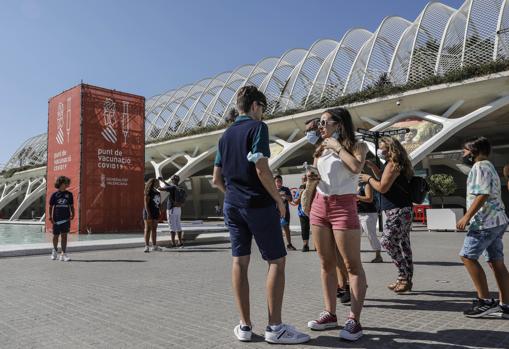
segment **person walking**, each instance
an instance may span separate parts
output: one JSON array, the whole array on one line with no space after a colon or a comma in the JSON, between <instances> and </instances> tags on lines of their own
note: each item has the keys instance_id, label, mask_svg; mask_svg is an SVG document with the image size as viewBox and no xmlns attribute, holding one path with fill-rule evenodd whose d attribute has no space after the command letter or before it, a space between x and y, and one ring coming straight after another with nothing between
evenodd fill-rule
<instances>
[{"instance_id":1,"label":"person walking","mask_svg":"<svg viewBox=\"0 0 509 349\"><path fill-rule=\"evenodd\" d=\"M146 183L144 191L144 208L143 212L144 228L144 235L145 245L144 252L157 251L163 251L157 244L157 230L160 213L161 197L160 193L158 190L158 180L154 178L150 178ZM150 247L150 239L152 239L152 247Z\"/></svg>"},{"instance_id":2,"label":"person walking","mask_svg":"<svg viewBox=\"0 0 509 349\"><path fill-rule=\"evenodd\" d=\"M366 276L360 259L360 227L357 211L356 199L358 176L364 166L365 157L368 150L366 143L356 141L351 117L349 111L343 108L328 109L321 116L320 125L320 133L323 140L322 145L318 148L315 163L320 176L309 173L308 181L319 180L317 191L311 206L310 221L312 228L313 241L317 249L321 264L321 277L325 308L318 318L309 322L308 327L314 330L323 330L337 327L336 304L336 289L338 282L336 268L337 262L336 245L344 260L350 282L351 298L350 312L344 327L340 332L340 338L352 341L358 340L363 335L360 318L366 291Z\"/></svg>"},{"instance_id":3,"label":"person walking","mask_svg":"<svg viewBox=\"0 0 509 349\"><path fill-rule=\"evenodd\" d=\"M387 287L397 293L401 293L411 291L413 284L413 274L414 270L412 252L410 241L410 233L412 225L412 203L410 195L410 181L414 173L412 165L405 149L398 140L392 137L385 137L380 140L380 147L377 155L386 162L381 170L371 161L366 162L367 166L372 170L376 178L370 175L364 174L360 176L361 181L368 184L381 195L381 208L384 212L386 217L381 240L381 245L388 253L398 270L398 279Z\"/></svg>"},{"instance_id":4,"label":"person walking","mask_svg":"<svg viewBox=\"0 0 509 349\"><path fill-rule=\"evenodd\" d=\"M282 199L285 204L285 216L280 219L280 222L282 230L287 242L287 249L295 251L296 249L292 244L291 238L290 225L289 227L290 221L290 213L289 202L291 202L293 198L290 189L287 187L283 186L283 179L281 175L275 175L274 179L276 187Z\"/></svg>"},{"instance_id":5,"label":"person walking","mask_svg":"<svg viewBox=\"0 0 509 349\"><path fill-rule=\"evenodd\" d=\"M169 247L184 247L183 234L181 222L182 207L185 203L187 196L187 192L180 185L180 177L174 174L171 178L171 183L166 183L162 177L157 178L165 185L159 189L161 191L165 191L169 193L167 204L167 218L170 231L171 241ZM176 234L178 239L176 243L175 239Z\"/></svg>"},{"instance_id":6,"label":"person walking","mask_svg":"<svg viewBox=\"0 0 509 349\"><path fill-rule=\"evenodd\" d=\"M218 144L213 173L213 184L225 194L223 209L225 223L229 230L232 249L232 284L237 307L240 313L240 322L234 329L235 337L241 341L251 341L253 324L250 315L250 305L248 271L253 236L263 258L268 263L267 284L268 324L265 330L265 341L270 343L291 344L305 343L311 339L308 335L300 332L292 326L283 323L281 315L285 282L285 261L286 251L280 227L280 219L286 215L286 207L276 187L268 162L270 155L268 127L262 120L262 116L267 106L266 98L255 86L245 86L239 89L236 102L239 115L223 134Z\"/></svg>"},{"instance_id":7,"label":"person walking","mask_svg":"<svg viewBox=\"0 0 509 349\"><path fill-rule=\"evenodd\" d=\"M377 237L376 226L378 218L378 212L374 202L373 190L369 184L361 182L358 187L357 204L359 219L362 230L367 236L370 243L371 247L375 252L375 258L370 263L383 263L383 259L381 255L381 244Z\"/></svg>"},{"instance_id":8,"label":"person walking","mask_svg":"<svg viewBox=\"0 0 509 349\"><path fill-rule=\"evenodd\" d=\"M66 252L67 244L67 237L70 230L70 223L74 218L75 213L74 208L74 203L73 194L67 190L71 182L69 178L64 176L59 176L54 185L57 190L51 195L49 203L49 220L53 226L53 248L50 259L55 260L59 259L66 262L71 261L71 259ZM58 254L58 245L59 235L61 240L61 253L59 258Z\"/></svg>"},{"instance_id":9,"label":"person walking","mask_svg":"<svg viewBox=\"0 0 509 349\"><path fill-rule=\"evenodd\" d=\"M477 318L501 311L504 317L509 317L509 273L504 263L503 242L503 237L509 222L501 196L501 187L500 178L494 166L489 160L491 145L487 138L479 137L468 141L464 144L463 155L464 162L472 167L467 177L467 212L457 223L457 230L465 230L468 224L468 230L460 253L461 259L471 278L477 292L477 297L473 302L471 307L463 312L466 317ZM486 260L493 272L499 289L500 305L495 299L490 299L488 284L485 273L478 261L480 254L484 254Z\"/></svg>"},{"instance_id":10,"label":"person walking","mask_svg":"<svg viewBox=\"0 0 509 349\"><path fill-rule=\"evenodd\" d=\"M305 213L302 207L301 200L302 193L306 189L307 177L305 174L302 178L302 182L298 190L295 194L293 200L294 204L296 204L301 228L301 234L303 242L302 252L309 252L309 242L310 228L309 217Z\"/></svg>"}]
</instances>

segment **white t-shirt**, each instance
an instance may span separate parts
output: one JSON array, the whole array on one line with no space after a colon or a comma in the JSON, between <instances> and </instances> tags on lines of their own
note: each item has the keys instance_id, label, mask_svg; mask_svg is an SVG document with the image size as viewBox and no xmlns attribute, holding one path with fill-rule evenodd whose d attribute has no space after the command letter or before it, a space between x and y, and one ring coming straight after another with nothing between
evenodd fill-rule
<instances>
[{"instance_id":1,"label":"white t-shirt","mask_svg":"<svg viewBox=\"0 0 509 349\"><path fill-rule=\"evenodd\" d=\"M357 188L359 180L359 174L354 173L346 166L337 153L327 148L317 162L317 166L321 179L317 187L318 193L325 196L338 195L357 194ZM353 149L354 154L358 154L363 153L364 156L367 151L367 145L363 142L357 142Z\"/></svg>"}]
</instances>

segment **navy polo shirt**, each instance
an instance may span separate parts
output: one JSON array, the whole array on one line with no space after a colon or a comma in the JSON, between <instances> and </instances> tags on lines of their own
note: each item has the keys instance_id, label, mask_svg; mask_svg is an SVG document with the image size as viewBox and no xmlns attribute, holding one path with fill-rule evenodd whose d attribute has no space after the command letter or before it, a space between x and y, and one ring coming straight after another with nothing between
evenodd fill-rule
<instances>
[{"instance_id":1,"label":"navy polo shirt","mask_svg":"<svg viewBox=\"0 0 509 349\"><path fill-rule=\"evenodd\" d=\"M268 127L264 122L255 120L245 115L241 115L236 118L234 123L225 131L218 144L215 162L215 167L221 167L226 189L225 198L225 202L236 207L249 208L256 208L267 207L275 203L270 194L266 191L258 177L255 165L256 161L263 157L270 158L270 153Z\"/></svg>"}]
</instances>

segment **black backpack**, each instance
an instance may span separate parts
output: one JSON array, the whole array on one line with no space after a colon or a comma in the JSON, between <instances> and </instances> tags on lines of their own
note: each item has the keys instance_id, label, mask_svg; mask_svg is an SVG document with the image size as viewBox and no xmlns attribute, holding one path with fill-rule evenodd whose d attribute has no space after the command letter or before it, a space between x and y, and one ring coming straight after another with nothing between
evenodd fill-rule
<instances>
[{"instance_id":1,"label":"black backpack","mask_svg":"<svg viewBox=\"0 0 509 349\"><path fill-rule=\"evenodd\" d=\"M183 206L186 201L187 197L187 193L183 188L179 187L178 187L176 188L175 189L175 194L173 202L176 204L178 204L181 206Z\"/></svg>"},{"instance_id":2,"label":"black backpack","mask_svg":"<svg viewBox=\"0 0 509 349\"><path fill-rule=\"evenodd\" d=\"M430 189L428 182L422 177L418 176L413 176L410 181L410 193L410 197L413 203L422 204L426 197Z\"/></svg>"}]
</instances>

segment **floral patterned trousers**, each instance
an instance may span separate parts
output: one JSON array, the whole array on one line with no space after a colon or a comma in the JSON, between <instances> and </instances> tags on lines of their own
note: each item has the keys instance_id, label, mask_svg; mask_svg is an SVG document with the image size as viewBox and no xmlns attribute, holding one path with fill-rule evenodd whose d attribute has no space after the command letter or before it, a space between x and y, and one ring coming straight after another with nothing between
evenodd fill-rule
<instances>
[{"instance_id":1,"label":"floral patterned trousers","mask_svg":"<svg viewBox=\"0 0 509 349\"><path fill-rule=\"evenodd\" d=\"M412 280L414 267L413 266L411 245L410 242L410 234L412 223L412 207L406 207L404 208L397 208L384 211L386 218L381 239L381 245L387 252L392 259L398 270L399 277L403 279Z\"/></svg>"}]
</instances>

